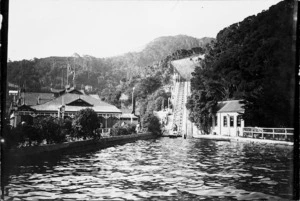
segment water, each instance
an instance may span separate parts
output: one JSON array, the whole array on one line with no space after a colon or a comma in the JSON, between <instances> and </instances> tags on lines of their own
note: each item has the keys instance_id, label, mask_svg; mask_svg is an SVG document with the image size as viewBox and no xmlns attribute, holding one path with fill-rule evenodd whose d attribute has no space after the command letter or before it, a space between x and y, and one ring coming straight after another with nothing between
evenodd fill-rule
<instances>
[{"instance_id":1,"label":"water","mask_svg":"<svg viewBox=\"0 0 300 201\"><path fill-rule=\"evenodd\" d=\"M76 154L54 155L50 157L30 157L11 166L9 175L7 179L8 184L6 192L8 194L7 198L16 198L13 200L262 200L282 200L291 198L292 192L292 149L287 147L274 147L274 145L259 145L247 143L226 142L198 139L190 139L186 140L180 139L161 138L161 139L139 141L95 151Z\"/></svg>"}]
</instances>

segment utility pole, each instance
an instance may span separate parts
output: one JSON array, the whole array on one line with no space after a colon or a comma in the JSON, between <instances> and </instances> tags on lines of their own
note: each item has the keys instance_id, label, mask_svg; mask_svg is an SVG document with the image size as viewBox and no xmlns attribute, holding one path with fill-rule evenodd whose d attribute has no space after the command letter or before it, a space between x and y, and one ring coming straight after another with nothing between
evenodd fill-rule
<instances>
[{"instance_id":1,"label":"utility pole","mask_svg":"<svg viewBox=\"0 0 300 201\"><path fill-rule=\"evenodd\" d=\"M134 93L135 87L133 87L132 98L132 114L135 114L135 108L134 97Z\"/></svg>"},{"instance_id":2,"label":"utility pole","mask_svg":"<svg viewBox=\"0 0 300 201\"><path fill-rule=\"evenodd\" d=\"M73 73L73 87L75 88L76 87L75 84L75 76L76 72L75 67L76 69L75 62L75 57L73 57L73 62L74 66Z\"/></svg>"},{"instance_id":3,"label":"utility pole","mask_svg":"<svg viewBox=\"0 0 300 201\"><path fill-rule=\"evenodd\" d=\"M62 71L61 84L61 88L63 88L63 80L64 82L63 75L63 69L62 67Z\"/></svg>"},{"instance_id":4,"label":"utility pole","mask_svg":"<svg viewBox=\"0 0 300 201\"><path fill-rule=\"evenodd\" d=\"M69 60L67 57L67 70L66 83L67 87L69 83L68 82L69 71L70 67Z\"/></svg>"}]
</instances>

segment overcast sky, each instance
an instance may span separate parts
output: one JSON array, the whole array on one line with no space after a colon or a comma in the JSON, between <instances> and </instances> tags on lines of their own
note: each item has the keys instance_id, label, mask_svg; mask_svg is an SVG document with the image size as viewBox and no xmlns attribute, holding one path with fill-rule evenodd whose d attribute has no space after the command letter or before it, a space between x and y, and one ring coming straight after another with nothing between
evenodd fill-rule
<instances>
[{"instance_id":1,"label":"overcast sky","mask_svg":"<svg viewBox=\"0 0 300 201\"><path fill-rule=\"evenodd\" d=\"M131 51L139 50L150 41L161 36L172 36L182 34L199 38L204 37L215 37L220 30L234 23L238 22L251 15L255 15L263 10L267 10L272 5L278 4L279 0L249 1L175 1L123 1L85 0L10 0L9 23L8 58L11 60L17 60L39 58L51 56L71 56L75 52L81 55L87 54L97 57L107 57L117 55Z\"/></svg>"}]
</instances>

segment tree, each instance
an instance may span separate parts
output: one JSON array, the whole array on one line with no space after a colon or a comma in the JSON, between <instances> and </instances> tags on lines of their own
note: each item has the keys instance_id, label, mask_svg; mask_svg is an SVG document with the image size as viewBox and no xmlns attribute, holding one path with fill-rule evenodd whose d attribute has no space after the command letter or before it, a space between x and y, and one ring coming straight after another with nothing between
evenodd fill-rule
<instances>
[{"instance_id":1,"label":"tree","mask_svg":"<svg viewBox=\"0 0 300 201\"><path fill-rule=\"evenodd\" d=\"M206 54L205 58L201 63L201 67L196 68L191 81L192 94L188 102L188 107L190 110L190 118L203 132L209 132L210 122L211 115L215 112L218 101L237 99L244 99L245 111L243 117L247 126L288 127L293 126L293 109L294 91L295 85L293 63L295 60L292 55L293 17L293 1L287 0L281 2L256 16L249 16L241 22L233 24L220 31L217 35L217 41L213 45L206 48Z\"/></svg>"},{"instance_id":2,"label":"tree","mask_svg":"<svg viewBox=\"0 0 300 201\"><path fill-rule=\"evenodd\" d=\"M128 135L136 133L135 127L136 129L136 124L126 123L126 124L122 126L122 122L117 122L113 127L111 130L111 133L113 136Z\"/></svg>"},{"instance_id":3,"label":"tree","mask_svg":"<svg viewBox=\"0 0 300 201\"><path fill-rule=\"evenodd\" d=\"M30 136L31 139L36 139L41 140L45 139L47 143L47 144L58 143L64 142L66 139L66 134L62 132L62 127L59 121L59 119L56 119L50 116L46 117L41 117L34 120L33 128L39 129L38 130L35 134ZM32 129L29 131L32 132Z\"/></svg>"},{"instance_id":4,"label":"tree","mask_svg":"<svg viewBox=\"0 0 300 201\"><path fill-rule=\"evenodd\" d=\"M137 98L146 98L146 96L152 93L158 89L161 85L161 82L159 78L157 77L147 77L143 79L142 79L140 83L138 83L136 88L135 93Z\"/></svg>"},{"instance_id":5,"label":"tree","mask_svg":"<svg viewBox=\"0 0 300 201\"><path fill-rule=\"evenodd\" d=\"M72 124L73 127L75 131L77 137L81 137L85 139L90 138L96 138L100 136L97 136L96 129L99 128L100 124L99 117L98 119L97 114L93 109L89 108L87 108L79 111L76 115Z\"/></svg>"},{"instance_id":6,"label":"tree","mask_svg":"<svg viewBox=\"0 0 300 201\"><path fill-rule=\"evenodd\" d=\"M153 115L153 113L146 113L142 119L142 124L143 128L145 128L150 132L156 135L161 135L161 126L159 120L156 116Z\"/></svg>"}]
</instances>

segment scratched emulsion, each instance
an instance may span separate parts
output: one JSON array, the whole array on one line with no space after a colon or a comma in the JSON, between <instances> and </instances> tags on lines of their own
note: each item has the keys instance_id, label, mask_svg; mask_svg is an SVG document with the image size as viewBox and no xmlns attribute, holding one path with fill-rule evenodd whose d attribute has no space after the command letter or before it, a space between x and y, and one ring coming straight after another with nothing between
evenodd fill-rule
<instances>
[{"instance_id":1,"label":"scratched emulsion","mask_svg":"<svg viewBox=\"0 0 300 201\"><path fill-rule=\"evenodd\" d=\"M33 157L27 158L23 161L13 165L9 168L8 185L6 189L6 199L21 200L273 200L283 200L291 198L292 190L292 147L277 147L273 145L263 145L195 139L178 139L162 138L153 140L141 141L90 152L46 157Z\"/></svg>"}]
</instances>

